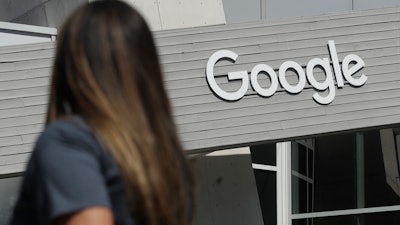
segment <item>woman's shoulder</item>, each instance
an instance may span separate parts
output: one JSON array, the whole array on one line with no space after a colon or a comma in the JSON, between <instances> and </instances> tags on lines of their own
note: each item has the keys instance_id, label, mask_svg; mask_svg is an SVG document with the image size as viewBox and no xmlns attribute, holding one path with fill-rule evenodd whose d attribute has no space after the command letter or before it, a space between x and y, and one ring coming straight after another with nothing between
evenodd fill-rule
<instances>
[{"instance_id":1,"label":"woman's shoulder","mask_svg":"<svg viewBox=\"0 0 400 225\"><path fill-rule=\"evenodd\" d=\"M73 153L71 150L85 151L85 152L93 154L98 154L100 148L91 130L82 119L74 117L76 118L61 119L53 122L45 127L45 128L38 138L35 147L35 153L41 155L46 155L53 154L66 149L70 149L70 152Z\"/></svg>"},{"instance_id":2,"label":"woman's shoulder","mask_svg":"<svg viewBox=\"0 0 400 225\"><path fill-rule=\"evenodd\" d=\"M78 138L82 136L90 136L91 132L89 128L83 120L78 117L74 117L72 118L60 119L53 122L47 125L43 131L39 138L39 140L49 138L47 137L58 138Z\"/></svg>"}]
</instances>

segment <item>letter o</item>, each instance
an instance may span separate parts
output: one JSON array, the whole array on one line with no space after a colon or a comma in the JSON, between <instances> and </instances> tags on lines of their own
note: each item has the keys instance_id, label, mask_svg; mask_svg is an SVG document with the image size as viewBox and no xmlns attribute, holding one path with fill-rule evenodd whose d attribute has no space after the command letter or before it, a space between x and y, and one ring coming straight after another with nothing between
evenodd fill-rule
<instances>
[{"instance_id":1,"label":"letter o","mask_svg":"<svg viewBox=\"0 0 400 225\"><path fill-rule=\"evenodd\" d=\"M267 97L271 96L276 92L278 85L278 80L277 75L273 69L269 66L265 64L258 64L252 69L251 74L251 84L253 88L256 92L262 96ZM270 78L271 82L270 87L266 89L262 88L258 82L258 76L261 71L262 73L262 71L267 73L267 74Z\"/></svg>"},{"instance_id":2,"label":"letter o","mask_svg":"<svg viewBox=\"0 0 400 225\"><path fill-rule=\"evenodd\" d=\"M301 66L297 63L293 61L286 61L280 66L279 71L279 79L280 83L284 89L285 89L290 93L297 94L295 93L300 93L303 89L305 85L306 81L306 78L305 73ZM290 68L291 68L295 70L297 74L299 79L298 84L293 86L294 85L289 84L286 79L286 71Z\"/></svg>"}]
</instances>

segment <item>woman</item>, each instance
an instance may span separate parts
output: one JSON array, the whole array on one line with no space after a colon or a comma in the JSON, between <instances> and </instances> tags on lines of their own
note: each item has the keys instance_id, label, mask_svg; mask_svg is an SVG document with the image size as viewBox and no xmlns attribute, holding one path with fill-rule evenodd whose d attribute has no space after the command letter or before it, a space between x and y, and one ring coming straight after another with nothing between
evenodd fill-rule
<instances>
[{"instance_id":1,"label":"woman","mask_svg":"<svg viewBox=\"0 0 400 225\"><path fill-rule=\"evenodd\" d=\"M46 128L37 141L24 178L21 193L13 214L11 225L23 224L92 225L126 225L130 224L157 225L189 225L192 217L193 191L193 179L177 136L168 99L164 89L157 55L150 31L142 17L132 8L120 1L95 1L76 10L66 21L59 35L52 76Z\"/></svg>"}]
</instances>

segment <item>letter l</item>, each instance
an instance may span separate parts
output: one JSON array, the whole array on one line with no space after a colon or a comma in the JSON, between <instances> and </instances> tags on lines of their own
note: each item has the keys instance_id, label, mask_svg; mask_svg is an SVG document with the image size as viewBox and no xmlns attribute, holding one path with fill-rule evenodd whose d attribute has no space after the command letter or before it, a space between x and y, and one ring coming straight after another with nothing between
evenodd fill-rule
<instances>
[{"instance_id":1,"label":"letter l","mask_svg":"<svg viewBox=\"0 0 400 225\"><path fill-rule=\"evenodd\" d=\"M330 55L333 65L335 76L337 82L337 86L341 88L342 87L344 86L343 76L341 70L340 66L336 49L335 44L333 40L329 40L328 43L328 47Z\"/></svg>"}]
</instances>

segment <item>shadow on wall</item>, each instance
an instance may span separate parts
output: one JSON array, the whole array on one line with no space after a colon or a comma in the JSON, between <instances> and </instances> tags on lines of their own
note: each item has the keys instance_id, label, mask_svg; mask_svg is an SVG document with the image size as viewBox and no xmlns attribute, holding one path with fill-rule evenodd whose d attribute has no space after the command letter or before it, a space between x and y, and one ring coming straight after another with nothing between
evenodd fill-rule
<instances>
[{"instance_id":1,"label":"shadow on wall","mask_svg":"<svg viewBox=\"0 0 400 225\"><path fill-rule=\"evenodd\" d=\"M82 4L88 2L89 0L32 0L15 0L11 1L0 1L0 21L3 21L17 23L32 25L51 27L59 27L63 21L65 17L77 7Z\"/></svg>"},{"instance_id":2,"label":"shadow on wall","mask_svg":"<svg viewBox=\"0 0 400 225\"><path fill-rule=\"evenodd\" d=\"M22 180L22 176L17 176L15 177L10 177L0 178L0 224L8 224L8 221L11 215L12 210L16 201L19 190L19 187Z\"/></svg>"}]
</instances>

